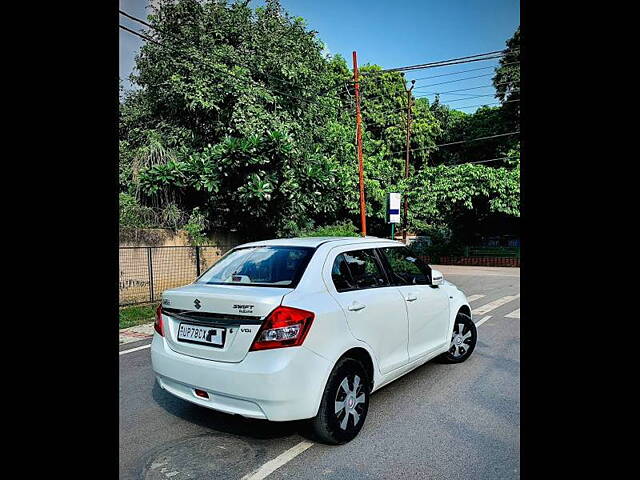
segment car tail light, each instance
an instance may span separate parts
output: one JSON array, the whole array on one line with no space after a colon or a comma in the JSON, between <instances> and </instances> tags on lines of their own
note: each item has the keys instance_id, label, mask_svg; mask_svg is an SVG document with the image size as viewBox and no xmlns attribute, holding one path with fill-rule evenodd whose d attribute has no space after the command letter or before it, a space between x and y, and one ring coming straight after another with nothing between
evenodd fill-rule
<instances>
[{"instance_id":1,"label":"car tail light","mask_svg":"<svg viewBox=\"0 0 640 480\"><path fill-rule=\"evenodd\" d=\"M154 323L154 328L157 333L161 336L164 336L163 330L162 309L162 305L158 305L157 309L156 310L156 315Z\"/></svg>"},{"instance_id":2,"label":"car tail light","mask_svg":"<svg viewBox=\"0 0 640 480\"><path fill-rule=\"evenodd\" d=\"M279 306L269 314L261 326L251 347L250 351L262 350L296 346L301 346L312 324L315 314L311 312L290 307Z\"/></svg>"}]
</instances>

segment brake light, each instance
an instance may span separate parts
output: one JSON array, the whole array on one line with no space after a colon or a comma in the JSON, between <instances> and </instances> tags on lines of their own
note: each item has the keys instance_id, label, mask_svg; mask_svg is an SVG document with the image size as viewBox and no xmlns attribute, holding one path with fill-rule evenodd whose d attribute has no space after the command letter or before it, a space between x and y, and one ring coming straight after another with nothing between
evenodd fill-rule
<instances>
[{"instance_id":1,"label":"brake light","mask_svg":"<svg viewBox=\"0 0 640 480\"><path fill-rule=\"evenodd\" d=\"M285 306L279 306L268 315L258 331L250 350L253 351L298 346L302 345L316 314L312 312Z\"/></svg>"},{"instance_id":2,"label":"brake light","mask_svg":"<svg viewBox=\"0 0 640 480\"><path fill-rule=\"evenodd\" d=\"M154 323L154 328L157 333L161 336L164 336L163 330L162 309L162 305L158 305L157 309L156 310L156 315Z\"/></svg>"}]
</instances>

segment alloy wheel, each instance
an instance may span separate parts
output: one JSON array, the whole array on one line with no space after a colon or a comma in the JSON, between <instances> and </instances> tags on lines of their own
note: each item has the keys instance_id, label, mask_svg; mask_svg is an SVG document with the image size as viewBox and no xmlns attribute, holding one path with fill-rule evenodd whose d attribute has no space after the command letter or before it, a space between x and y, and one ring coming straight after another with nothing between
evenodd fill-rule
<instances>
[{"instance_id":1,"label":"alloy wheel","mask_svg":"<svg viewBox=\"0 0 640 480\"><path fill-rule=\"evenodd\" d=\"M350 380L349 375L343 379L338 388L335 401L335 413L341 429L346 431L349 421L349 416L353 418L352 426L357 425L363 412L366 395L363 389L359 375L354 375Z\"/></svg>"},{"instance_id":2,"label":"alloy wheel","mask_svg":"<svg viewBox=\"0 0 640 480\"><path fill-rule=\"evenodd\" d=\"M472 333L468 327L465 334L465 323L457 323L454 329L449 351L456 359L464 355L470 350L472 341L473 342Z\"/></svg>"}]
</instances>

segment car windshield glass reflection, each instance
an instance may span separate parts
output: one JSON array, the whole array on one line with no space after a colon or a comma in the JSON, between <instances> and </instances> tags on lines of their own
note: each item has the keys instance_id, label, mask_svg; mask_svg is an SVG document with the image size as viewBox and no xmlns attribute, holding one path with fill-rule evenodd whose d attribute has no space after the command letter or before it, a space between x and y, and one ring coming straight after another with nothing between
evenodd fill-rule
<instances>
[{"instance_id":1,"label":"car windshield glass reflection","mask_svg":"<svg viewBox=\"0 0 640 480\"><path fill-rule=\"evenodd\" d=\"M306 247L275 247L256 247L239 249L231 252L212 267L198 279L197 283L214 284L241 284L279 286L293 286L300 278L314 250Z\"/></svg>"}]
</instances>

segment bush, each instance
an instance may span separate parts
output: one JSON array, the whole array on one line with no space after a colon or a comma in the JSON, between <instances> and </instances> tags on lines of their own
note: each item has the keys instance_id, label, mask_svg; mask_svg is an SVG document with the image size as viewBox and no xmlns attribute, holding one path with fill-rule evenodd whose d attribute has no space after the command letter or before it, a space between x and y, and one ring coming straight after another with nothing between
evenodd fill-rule
<instances>
[{"instance_id":1,"label":"bush","mask_svg":"<svg viewBox=\"0 0 640 480\"><path fill-rule=\"evenodd\" d=\"M317 227L313 229L304 231L299 234L302 237L355 237L359 236L356 226L350 221L345 221L330 225Z\"/></svg>"},{"instance_id":2,"label":"bush","mask_svg":"<svg viewBox=\"0 0 640 480\"><path fill-rule=\"evenodd\" d=\"M411 244L411 248L416 254L434 257L447 256L459 256L464 254L464 245L453 237L451 230L445 226L429 226L423 231L424 236L428 237L430 241L416 241Z\"/></svg>"},{"instance_id":3,"label":"bush","mask_svg":"<svg viewBox=\"0 0 640 480\"><path fill-rule=\"evenodd\" d=\"M208 226L208 222L205 215L201 213L198 207L195 207L190 215L188 223L183 226L184 230L188 233L189 240L192 245L201 245L205 243L207 239L205 232Z\"/></svg>"},{"instance_id":4,"label":"bush","mask_svg":"<svg viewBox=\"0 0 640 480\"><path fill-rule=\"evenodd\" d=\"M119 223L121 227L128 228L153 228L157 226L157 220L155 212L151 207L147 207L140 204L135 197L126 193L120 193L119 198Z\"/></svg>"}]
</instances>

